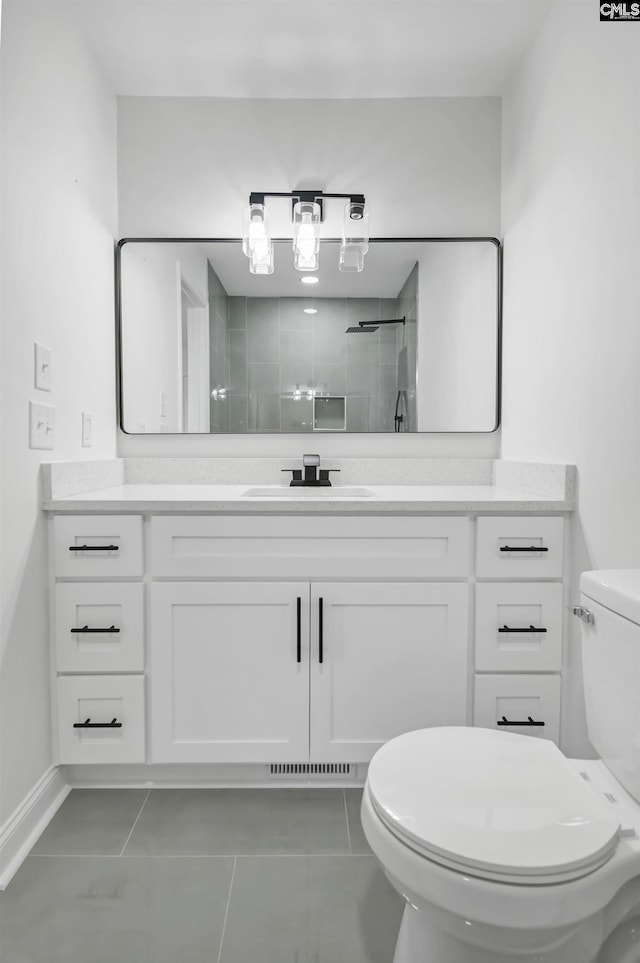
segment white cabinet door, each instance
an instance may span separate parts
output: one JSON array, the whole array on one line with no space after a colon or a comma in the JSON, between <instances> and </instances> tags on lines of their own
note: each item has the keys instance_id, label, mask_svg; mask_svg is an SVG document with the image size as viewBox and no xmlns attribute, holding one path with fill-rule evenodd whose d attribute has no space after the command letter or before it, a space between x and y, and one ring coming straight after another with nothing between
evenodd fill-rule
<instances>
[{"instance_id":1,"label":"white cabinet door","mask_svg":"<svg viewBox=\"0 0 640 963\"><path fill-rule=\"evenodd\" d=\"M310 757L312 761L367 762L382 744L400 733L429 726L466 725L468 642L467 585L451 583L313 583L311 590L310 694Z\"/></svg>"},{"instance_id":2,"label":"white cabinet door","mask_svg":"<svg viewBox=\"0 0 640 963\"><path fill-rule=\"evenodd\" d=\"M151 676L151 753L153 762L255 762L305 761L308 757L308 656L309 584L305 583L164 583L152 585Z\"/></svg>"}]
</instances>

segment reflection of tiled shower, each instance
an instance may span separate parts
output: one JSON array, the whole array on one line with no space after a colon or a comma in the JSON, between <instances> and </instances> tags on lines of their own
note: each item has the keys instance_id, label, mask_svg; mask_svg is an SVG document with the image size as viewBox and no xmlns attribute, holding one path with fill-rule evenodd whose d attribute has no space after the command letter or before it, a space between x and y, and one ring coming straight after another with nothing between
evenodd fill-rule
<instances>
[{"instance_id":1,"label":"reflection of tiled shower","mask_svg":"<svg viewBox=\"0 0 640 963\"><path fill-rule=\"evenodd\" d=\"M212 387L215 391L214 378L223 375L228 358L227 396L211 399L211 430L235 432L300 432L343 427L349 432L393 431L398 389L402 386L410 399L405 430L415 430L416 283L417 269L413 270L397 299L257 298L227 297L227 323L222 325L222 302L218 300L209 316L226 331L227 348L221 351L220 334L212 330L211 351ZM345 334L347 327L361 321L405 316L407 324L384 326L362 337ZM346 411L346 419L340 423L340 411ZM328 404L318 399L336 399ZM312 307L317 313L304 313Z\"/></svg>"},{"instance_id":2,"label":"reflection of tiled shower","mask_svg":"<svg viewBox=\"0 0 640 963\"><path fill-rule=\"evenodd\" d=\"M230 402L229 395L230 373L228 328L229 322L229 298L226 291L212 267L208 262L209 335L210 373L210 432L230 432Z\"/></svg>"},{"instance_id":3,"label":"reflection of tiled shower","mask_svg":"<svg viewBox=\"0 0 640 963\"><path fill-rule=\"evenodd\" d=\"M418 265L416 264L409 275L398 296L398 315L407 318L402 330L398 332L398 338L402 340L398 347L398 379L397 390L401 395L398 410L405 419L399 427L401 431L417 431L417 386L416 382L417 362L417 322L418 300Z\"/></svg>"}]
</instances>

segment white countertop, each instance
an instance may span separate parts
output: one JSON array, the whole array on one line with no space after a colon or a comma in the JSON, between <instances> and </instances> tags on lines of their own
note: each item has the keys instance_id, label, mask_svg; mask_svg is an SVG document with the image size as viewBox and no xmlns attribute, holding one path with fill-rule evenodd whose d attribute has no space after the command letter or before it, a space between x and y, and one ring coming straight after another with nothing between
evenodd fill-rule
<instances>
[{"instance_id":1,"label":"white countertop","mask_svg":"<svg viewBox=\"0 0 640 963\"><path fill-rule=\"evenodd\" d=\"M358 489L365 488L374 494L366 496L341 494L339 485L320 490L311 488L294 492L286 486L277 486L277 495L251 497L244 493L258 487L276 490L276 486L259 486L249 485L184 484L129 484L45 500L42 508L47 511L72 513L143 513L280 514L376 514L399 513L405 514L434 513L555 513L573 511L573 501L548 494L534 494L491 485L361 485Z\"/></svg>"}]
</instances>

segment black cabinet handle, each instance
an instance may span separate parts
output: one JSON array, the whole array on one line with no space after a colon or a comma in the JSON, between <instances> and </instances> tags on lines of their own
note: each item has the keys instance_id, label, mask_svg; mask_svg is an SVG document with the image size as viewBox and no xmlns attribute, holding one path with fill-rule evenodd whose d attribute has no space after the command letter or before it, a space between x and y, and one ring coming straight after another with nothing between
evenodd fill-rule
<instances>
[{"instance_id":1,"label":"black cabinet handle","mask_svg":"<svg viewBox=\"0 0 640 963\"><path fill-rule=\"evenodd\" d=\"M534 721L531 716L527 716L527 721L510 721L504 715L501 720L497 720L497 726L524 726L545 727L545 721Z\"/></svg>"},{"instance_id":2,"label":"black cabinet handle","mask_svg":"<svg viewBox=\"0 0 640 963\"><path fill-rule=\"evenodd\" d=\"M123 724L116 721L116 717L113 718L111 722L97 723L92 723L89 716L83 723L74 723L73 728L83 729L86 728L121 728Z\"/></svg>"},{"instance_id":3,"label":"black cabinet handle","mask_svg":"<svg viewBox=\"0 0 640 963\"><path fill-rule=\"evenodd\" d=\"M319 596L318 604L319 602L318 615L318 658L319 664L323 664L323 598Z\"/></svg>"},{"instance_id":4,"label":"black cabinet handle","mask_svg":"<svg viewBox=\"0 0 640 963\"><path fill-rule=\"evenodd\" d=\"M90 628L86 625L79 628L71 628L69 632L77 634L89 634L94 633L105 634L109 633L111 634L120 633L121 629L112 625L107 628Z\"/></svg>"},{"instance_id":5,"label":"black cabinet handle","mask_svg":"<svg viewBox=\"0 0 640 963\"><path fill-rule=\"evenodd\" d=\"M69 551L76 552L106 551L119 551L119 545L108 544L110 545L99 545L91 546L87 545L75 546L69 546Z\"/></svg>"},{"instance_id":6,"label":"black cabinet handle","mask_svg":"<svg viewBox=\"0 0 640 963\"><path fill-rule=\"evenodd\" d=\"M297 597L297 660L296 658L297 663L301 663L301 597Z\"/></svg>"},{"instance_id":7,"label":"black cabinet handle","mask_svg":"<svg viewBox=\"0 0 640 963\"><path fill-rule=\"evenodd\" d=\"M532 625L528 627L515 627L513 628L506 625L498 628L498 633L546 633L548 629L541 627L536 627Z\"/></svg>"},{"instance_id":8,"label":"black cabinet handle","mask_svg":"<svg viewBox=\"0 0 640 963\"><path fill-rule=\"evenodd\" d=\"M500 552L548 552L549 548L545 546L533 546L519 547L506 545L498 547Z\"/></svg>"}]
</instances>

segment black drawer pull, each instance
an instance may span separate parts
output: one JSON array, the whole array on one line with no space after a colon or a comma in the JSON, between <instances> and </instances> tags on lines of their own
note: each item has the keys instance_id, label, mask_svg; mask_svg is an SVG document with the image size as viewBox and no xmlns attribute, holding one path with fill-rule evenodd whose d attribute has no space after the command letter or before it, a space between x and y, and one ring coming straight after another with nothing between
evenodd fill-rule
<instances>
[{"instance_id":1,"label":"black drawer pull","mask_svg":"<svg viewBox=\"0 0 640 963\"><path fill-rule=\"evenodd\" d=\"M110 545L101 545L91 546L87 545L75 546L69 546L69 551L76 552L106 551L115 551L119 550L119 545L108 544Z\"/></svg>"},{"instance_id":2,"label":"black drawer pull","mask_svg":"<svg viewBox=\"0 0 640 963\"><path fill-rule=\"evenodd\" d=\"M301 597L297 597L297 639L296 643L297 649L297 657L296 659L297 663L301 663Z\"/></svg>"},{"instance_id":3,"label":"black drawer pull","mask_svg":"<svg viewBox=\"0 0 640 963\"><path fill-rule=\"evenodd\" d=\"M323 664L323 598L319 597L318 601L319 605L318 610L318 658L319 664Z\"/></svg>"},{"instance_id":4,"label":"black drawer pull","mask_svg":"<svg viewBox=\"0 0 640 963\"><path fill-rule=\"evenodd\" d=\"M120 633L121 629L112 625L107 628L90 628L86 625L79 628L71 628L69 632L79 634L89 634L93 633L104 634L111 633L109 634Z\"/></svg>"},{"instance_id":5,"label":"black drawer pull","mask_svg":"<svg viewBox=\"0 0 640 963\"><path fill-rule=\"evenodd\" d=\"M536 627L532 625L528 627L510 627L505 624L504 626L498 628L498 633L546 633L548 629L541 627Z\"/></svg>"},{"instance_id":6,"label":"black drawer pull","mask_svg":"<svg viewBox=\"0 0 640 963\"><path fill-rule=\"evenodd\" d=\"M499 547L499 552L548 552L549 548L545 546L529 546L521 547L505 545Z\"/></svg>"},{"instance_id":7,"label":"black drawer pull","mask_svg":"<svg viewBox=\"0 0 640 963\"><path fill-rule=\"evenodd\" d=\"M509 721L504 715L502 719L497 721L497 726L526 726L545 727L545 721L534 721L531 716L527 716L527 721Z\"/></svg>"},{"instance_id":8,"label":"black drawer pull","mask_svg":"<svg viewBox=\"0 0 640 963\"><path fill-rule=\"evenodd\" d=\"M99 723L92 723L89 716L83 723L74 723L73 728L83 729L88 728L121 728L123 724L116 721L116 717L113 718L111 722Z\"/></svg>"}]
</instances>

